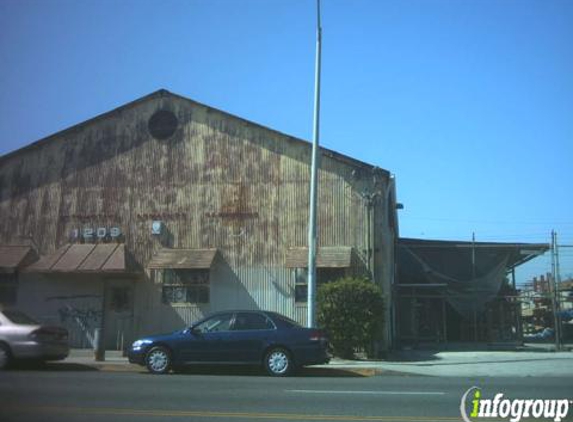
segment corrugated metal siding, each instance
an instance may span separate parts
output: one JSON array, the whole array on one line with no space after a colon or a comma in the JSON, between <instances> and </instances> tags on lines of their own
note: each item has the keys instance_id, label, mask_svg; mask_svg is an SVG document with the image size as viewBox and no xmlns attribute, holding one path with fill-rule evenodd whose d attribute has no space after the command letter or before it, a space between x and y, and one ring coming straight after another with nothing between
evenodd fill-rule
<instances>
[{"instance_id":1,"label":"corrugated metal siding","mask_svg":"<svg viewBox=\"0 0 573 422\"><path fill-rule=\"evenodd\" d=\"M125 235L125 246L131 271L145 270L153 255L163 248L218 248L223 268L212 269L212 302L208 308L171 308L161 304L161 290L151 277L138 284L136 325L138 330L189 322L202 313L231 306L254 307L276 310L300 321L294 302L294 280L291 271L283 266L286 249L307 246L310 147L292 138L176 97L167 96L151 98L114 114L66 132L40 147L1 161L0 173L0 242L31 233L44 256L67 243L70 231L88 225L121 228ZM333 158L323 152L319 177L318 246L348 246L354 248L360 260L365 261L367 216L364 194L386 189L384 183L377 183L371 169ZM147 120L158 109L172 109L181 123L172 139L161 141L151 138L147 131ZM379 244L375 264L383 266L393 239L379 235L387 222L377 217L374 225ZM161 236L151 236L151 220L162 220L167 231ZM385 196L378 201L384 206Z\"/></svg>"},{"instance_id":2,"label":"corrugated metal siding","mask_svg":"<svg viewBox=\"0 0 573 422\"><path fill-rule=\"evenodd\" d=\"M295 308L295 314L293 318L296 321L304 326L306 326L308 318L308 309L306 305L299 305L297 304Z\"/></svg>"}]
</instances>

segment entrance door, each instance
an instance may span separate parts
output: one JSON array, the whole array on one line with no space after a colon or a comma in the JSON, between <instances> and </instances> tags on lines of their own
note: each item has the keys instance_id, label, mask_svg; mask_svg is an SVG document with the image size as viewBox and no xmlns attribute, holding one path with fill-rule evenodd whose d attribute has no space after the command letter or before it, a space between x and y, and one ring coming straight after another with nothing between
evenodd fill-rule
<instances>
[{"instance_id":1,"label":"entrance door","mask_svg":"<svg viewBox=\"0 0 573 422\"><path fill-rule=\"evenodd\" d=\"M132 343L134 290L133 280L108 280L106 294L106 325L105 329L106 347L109 350L125 350Z\"/></svg>"}]
</instances>

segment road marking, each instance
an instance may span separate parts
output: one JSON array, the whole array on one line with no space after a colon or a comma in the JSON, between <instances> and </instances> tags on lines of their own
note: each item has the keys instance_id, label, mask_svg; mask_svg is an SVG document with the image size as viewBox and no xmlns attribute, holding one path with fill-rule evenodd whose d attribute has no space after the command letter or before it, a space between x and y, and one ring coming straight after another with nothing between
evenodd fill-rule
<instances>
[{"instance_id":1,"label":"road marking","mask_svg":"<svg viewBox=\"0 0 573 422\"><path fill-rule=\"evenodd\" d=\"M445 392L425 392L393 391L381 391L375 390L371 391L357 390L286 390L286 392L294 393L315 394L335 394L358 395L445 395Z\"/></svg>"},{"instance_id":2,"label":"road marking","mask_svg":"<svg viewBox=\"0 0 573 422\"><path fill-rule=\"evenodd\" d=\"M194 417L228 419L261 419L279 421L321 421L350 422L450 422L459 421L459 417L397 416L369 416L347 415L315 415L283 413L250 413L228 412L196 411L182 411L145 409L95 408L69 407L44 407L28 406L24 408L12 406L2 409L12 414L33 413L42 413L95 415L159 417L171 418L176 417Z\"/></svg>"}]
</instances>

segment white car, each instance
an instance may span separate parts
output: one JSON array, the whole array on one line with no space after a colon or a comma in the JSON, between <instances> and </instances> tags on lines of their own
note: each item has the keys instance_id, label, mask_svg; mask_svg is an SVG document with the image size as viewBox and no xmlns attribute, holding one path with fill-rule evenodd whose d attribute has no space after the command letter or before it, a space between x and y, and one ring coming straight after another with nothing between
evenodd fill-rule
<instances>
[{"instance_id":1,"label":"white car","mask_svg":"<svg viewBox=\"0 0 573 422\"><path fill-rule=\"evenodd\" d=\"M66 329L61 327L47 326L41 324L25 314L17 310L0 308L0 369L7 367L13 360L30 359L39 361L58 360L64 359L69 355L68 333Z\"/></svg>"}]
</instances>

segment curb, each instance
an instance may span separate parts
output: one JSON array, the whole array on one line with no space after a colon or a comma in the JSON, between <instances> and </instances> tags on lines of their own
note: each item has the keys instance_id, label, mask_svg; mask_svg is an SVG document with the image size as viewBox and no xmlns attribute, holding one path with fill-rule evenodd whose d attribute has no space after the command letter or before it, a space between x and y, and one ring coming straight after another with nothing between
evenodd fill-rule
<instances>
[{"instance_id":1,"label":"curb","mask_svg":"<svg viewBox=\"0 0 573 422\"><path fill-rule=\"evenodd\" d=\"M301 372L301 376L318 377L368 377L384 375L409 375L395 371L369 367L363 367L359 368L340 366L311 366L304 368ZM54 366L75 366L87 368L101 372L148 373L145 367L139 365L126 362L108 363L104 362L86 361L72 359L61 362L53 363ZM245 367L220 367L206 367L190 368L182 373L192 374L215 375L239 375L245 373ZM253 369L253 373L247 370L247 374L255 373L257 369Z\"/></svg>"},{"instance_id":2,"label":"curb","mask_svg":"<svg viewBox=\"0 0 573 422\"><path fill-rule=\"evenodd\" d=\"M97 364L85 364L85 366L88 366L102 372L133 372L133 373L146 371L144 367L138 365L130 364L112 364L101 363Z\"/></svg>"}]
</instances>

